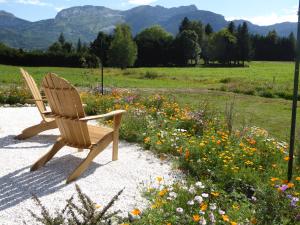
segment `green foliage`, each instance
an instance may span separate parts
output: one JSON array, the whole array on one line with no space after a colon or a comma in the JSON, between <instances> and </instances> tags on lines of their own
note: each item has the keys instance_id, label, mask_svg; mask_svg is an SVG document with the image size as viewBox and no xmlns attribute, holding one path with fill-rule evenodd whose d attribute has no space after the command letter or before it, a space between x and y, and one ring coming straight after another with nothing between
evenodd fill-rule
<instances>
[{"instance_id":1,"label":"green foliage","mask_svg":"<svg viewBox=\"0 0 300 225\"><path fill-rule=\"evenodd\" d=\"M169 33L165 31L162 27L158 26L154 26L144 30L137 35L135 39L138 47L138 55L137 66L157 66L161 65L166 66L170 61L170 57L169 53L171 44L173 40L173 36Z\"/></svg>"},{"instance_id":2,"label":"green foliage","mask_svg":"<svg viewBox=\"0 0 300 225\"><path fill-rule=\"evenodd\" d=\"M137 47L135 42L133 41L130 27L128 25L122 24L123 25L119 25L115 28L114 37L111 43L111 45L108 53L109 59L109 65L113 66L114 67L119 67L123 69L133 66L136 60L137 56Z\"/></svg>"},{"instance_id":3,"label":"green foliage","mask_svg":"<svg viewBox=\"0 0 300 225\"><path fill-rule=\"evenodd\" d=\"M112 223L112 218L119 212L115 212L109 213L108 211L113 205L120 195L122 194L123 190L119 191L104 208L100 212L97 208L95 203L85 194L81 190L77 184L76 189L78 199L80 204L74 203L74 198L72 197L66 201L68 202L62 211L57 211L53 217L50 213L37 197L33 195L33 199L37 205L41 210L41 215L36 214L31 210L29 210L30 214L35 220L41 224L48 225L74 225L72 224L81 225L108 225Z\"/></svg>"},{"instance_id":4,"label":"green foliage","mask_svg":"<svg viewBox=\"0 0 300 225\"><path fill-rule=\"evenodd\" d=\"M23 104L28 102L28 98L29 100L31 97L31 95L28 90L20 87L12 86L11 87L2 89L0 91L0 104L15 104L19 103Z\"/></svg>"}]
</instances>

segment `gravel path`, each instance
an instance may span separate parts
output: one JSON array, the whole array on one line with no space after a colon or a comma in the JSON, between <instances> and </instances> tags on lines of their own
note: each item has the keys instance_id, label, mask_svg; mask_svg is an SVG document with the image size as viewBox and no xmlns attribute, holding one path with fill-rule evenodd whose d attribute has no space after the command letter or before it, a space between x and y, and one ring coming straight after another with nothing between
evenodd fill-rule
<instances>
[{"instance_id":1,"label":"gravel path","mask_svg":"<svg viewBox=\"0 0 300 225\"><path fill-rule=\"evenodd\" d=\"M25 128L40 122L40 116L36 108L32 107L25 108L0 108L0 225L18 225L25 221L30 224L34 224L27 210L28 209L38 212L40 212L31 199L31 193L36 194L46 206L53 212L57 209L62 209L65 204L65 200L71 197L75 192L75 182L68 185L65 184L65 180L70 173L80 162L87 155L87 151L79 153L74 149L65 146L46 166L35 172L31 173L29 171L30 166L40 157L48 151L57 138L58 130L47 131L40 135L27 140L21 141L13 140L14 136L18 134ZM92 200L101 205L105 205L119 190L125 187L125 189L119 200L115 204L113 209L122 211L121 215L125 215L135 207L142 208L146 207L147 203L145 199L141 196L141 187L152 182L156 176L163 176L166 182L172 182L179 173L173 172L169 162L159 160L152 153L145 151L141 151L137 145L121 142L119 148L119 161L111 162L111 145L96 158L89 168L76 182L80 186L84 193L88 194Z\"/></svg>"}]
</instances>

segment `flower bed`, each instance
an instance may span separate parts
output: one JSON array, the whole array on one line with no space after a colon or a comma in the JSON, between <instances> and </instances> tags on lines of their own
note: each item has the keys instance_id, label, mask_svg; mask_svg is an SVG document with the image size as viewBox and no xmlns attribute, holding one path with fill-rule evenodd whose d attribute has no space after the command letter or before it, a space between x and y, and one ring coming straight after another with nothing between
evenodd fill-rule
<instances>
[{"instance_id":1,"label":"flower bed","mask_svg":"<svg viewBox=\"0 0 300 225\"><path fill-rule=\"evenodd\" d=\"M207 112L205 108L193 110L188 107L182 107L174 100L159 95L144 97L128 92L114 92L110 95L100 96L84 93L82 97L87 105L86 109L89 114L104 113L114 109L126 109L127 113L123 121L120 133L121 137L127 141L138 142L146 148L154 151L162 156L166 154L173 157L179 168L186 172L188 182L178 183L173 186L164 186L160 180L154 187L148 187L146 194L153 206L142 213L137 209L133 211L140 218L133 223L140 224L236 224L296 224L299 219L299 201L298 197L299 185L280 179L285 177L288 157L287 152L287 144L279 141L269 136L266 130L255 127L244 128L230 133L223 121ZM109 126L112 121L103 121ZM298 177L295 182L300 182Z\"/></svg>"}]
</instances>

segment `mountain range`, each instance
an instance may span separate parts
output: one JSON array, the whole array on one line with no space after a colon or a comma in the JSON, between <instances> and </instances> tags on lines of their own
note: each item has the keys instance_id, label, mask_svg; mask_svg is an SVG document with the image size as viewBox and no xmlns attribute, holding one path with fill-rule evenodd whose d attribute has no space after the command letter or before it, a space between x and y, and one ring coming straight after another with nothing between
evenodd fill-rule
<instances>
[{"instance_id":1,"label":"mountain range","mask_svg":"<svg viewBox=\"0 0 300 225\"><path fill-rule=\"evenodd\" d=\"M79 37L82 42L88 43L95 39L99 31L112 32L116 24L122 23L126 23L130 25L134 35L148 27L154 25L160 25L172 34L176 35L180 23L185 16L192 20L199 20L205 24L210 23L215 31L217 31L227 26L229 22L222 15L207 11L200 10L194 5L189 6L184 6L171 8L167 8L160 6L140 6L125 11L115 10L100 6L85 6L73 7L60 11L54 19L50 19L33 22L28 21L18 18L12 14L4 11L0 11L0 41L12 47L28 49L45 49L58 38L60 33L64 33L66 39L76 43ZM280 36L287 36L291 32L296 32L297 24L288 22L284 23L276 24L269 26L260 26L253 24L245 20L248 24L250 32L264 35L275 29ZM238 24L245 22L242 20L236 20L235 23Z\"/></svg>"}]
</instances>

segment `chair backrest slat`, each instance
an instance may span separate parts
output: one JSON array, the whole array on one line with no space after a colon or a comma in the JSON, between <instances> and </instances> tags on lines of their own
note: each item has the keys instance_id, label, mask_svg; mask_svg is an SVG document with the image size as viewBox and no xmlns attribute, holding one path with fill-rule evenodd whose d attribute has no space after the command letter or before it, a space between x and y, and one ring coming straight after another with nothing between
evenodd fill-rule
<instances>
[{"instance_id":1,"label":"chair backrest slat","mask_svg":"<svg viewBox=\"0 0 300 225\"><path fill-rule=\"evenodd\" d=\"M81 100L78 92L70 83L54 74L47 74L43 80L42 84L51 109L56 118L58 126L60 130L62 137L68 145L72 146L83 147L88 147L91 145L89 136L88 129L86 122L81 121L77 120L86 116L85 115Z\"/></svg>"},{"instance_id":2,"label":"chair backrest slat","mask_svg":"<svg viewBox=\"0 0 300 225\"><path fill-rule=\"evenodd\" d=\"M45 105L42 100L42 96L41 96L40 92L36 83L30 74L23 69L21 68L20 70L23 77L26 83L26 84L30 91L32 95L36 105L38 109L41 114L42 117L45 121L45 117L42 113L47 110L46 109Z\"/></svg>"}]
</instances>

